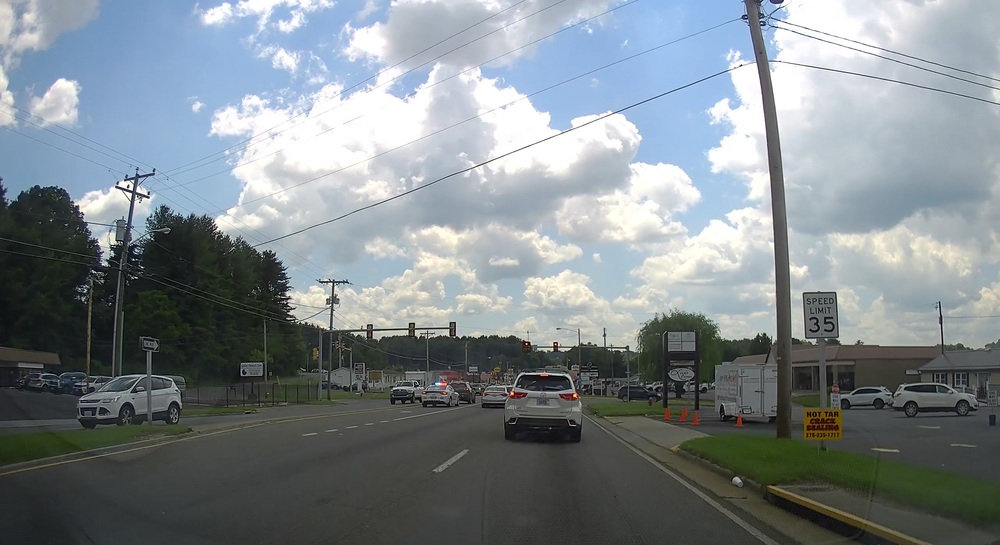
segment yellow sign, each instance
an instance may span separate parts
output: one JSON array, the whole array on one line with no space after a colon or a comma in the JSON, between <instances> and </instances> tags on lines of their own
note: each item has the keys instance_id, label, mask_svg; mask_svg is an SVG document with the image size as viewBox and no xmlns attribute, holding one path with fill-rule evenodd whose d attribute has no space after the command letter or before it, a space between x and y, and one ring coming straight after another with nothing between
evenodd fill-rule
<instances>
[{"instance_id":1,"label":"yellow sign","mask_svg":"<svg viewBox=\"0 0 1000 545\"><path fill-rule=\"evenodd\" d=\"M843 438L843 434L842 411L838 407L837 409L805 409L804 428L804 440L839 440Z\"/></svg>"},{"instance_id":2,"label":"yellow sign","mask_svg":"<svg viewBox=\"0 0 1000 545\"><path fill-rule=\"evenodd\" d=\"M501 368L499 367L495 367L493 370L494 373L499 373L501 370Z\"/></svg>"}]
</instances>

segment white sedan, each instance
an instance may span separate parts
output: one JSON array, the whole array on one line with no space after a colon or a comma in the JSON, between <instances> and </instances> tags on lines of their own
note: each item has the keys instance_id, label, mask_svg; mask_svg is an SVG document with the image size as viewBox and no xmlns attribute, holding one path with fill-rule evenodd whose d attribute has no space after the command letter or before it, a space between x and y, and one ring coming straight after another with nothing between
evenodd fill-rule
<instances>
[{"instance_id":1,"label":"white sedan","mask_svg":"<svg viewBox=\"0 0 1000 545\"><path fill-rule=\"evenodd\" d=\"M423 390L421 398L423 407L433 404L442 404L450 407L459 404L459 394L450 385L444 384L439 385L433 385Z\"/></svg>"}]
</instances>

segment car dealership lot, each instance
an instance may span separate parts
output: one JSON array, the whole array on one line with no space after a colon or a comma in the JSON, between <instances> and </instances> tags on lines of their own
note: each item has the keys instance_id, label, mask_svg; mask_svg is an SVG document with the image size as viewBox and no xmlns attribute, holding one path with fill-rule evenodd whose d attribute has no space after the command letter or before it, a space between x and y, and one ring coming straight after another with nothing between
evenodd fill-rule
<instances>
[{"instance_id":1,"label":"car dealership lot","mask_svg":"<svg viewBox=\"0 0 1000 545\"><path fill-rule=\"evenodd\" d=\"M988 426L988 418L991 408L984 406L964 418L952 413L924 413L912 418L906 417L902 412L888 409L857 408L843 411L844 439L836 441L826 441L828 447L861 454L874 455L889 459L955 472L979 478L1000 479L1000 464L996 463L996 456L1000 449L1000 426ZM739 433L775 434L774 424L745 421L743 428L737 428L733 422L721 422L715 417L702 419L699 431L710 434ZM793 438L802 439L803 407L793 406Z\"/></svg>"}]
</instances>

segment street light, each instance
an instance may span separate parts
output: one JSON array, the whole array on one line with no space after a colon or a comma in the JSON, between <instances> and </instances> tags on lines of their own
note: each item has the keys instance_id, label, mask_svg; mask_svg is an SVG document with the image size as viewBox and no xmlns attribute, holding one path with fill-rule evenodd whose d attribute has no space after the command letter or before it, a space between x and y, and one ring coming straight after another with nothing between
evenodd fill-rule
<instances>
[{"instance_id":1,"label":"street light","mask_svg":"<svg viewBox=\"0 0 1000 545\"><path fill-rule=\"evenodd\" d=\"M582 343L581 330L578 328L573 328L557 327L556 330L565 331L576 331L578 335L578 346L577 344L578 352L578 365L580 365L582 370Z\"/></svg>"},{"instance_id":2,"label":"street light","mask_svg":"<svg viewBox=\"0 0 1000 545\"><path fill-rule=\"evenodd\" d=\"M170 226L149 230L134 241L130 240L131 233L127 229L122 245L122 250L119 260L115 301L114 330L112 361L112 376L119 376L123 370L123 337L122 333L123 325L123 315L122 300L124 289L124 276L123 272L126 265L131 245L152 234L169 234L171 230Z\"/></svg>"}]
</instances>

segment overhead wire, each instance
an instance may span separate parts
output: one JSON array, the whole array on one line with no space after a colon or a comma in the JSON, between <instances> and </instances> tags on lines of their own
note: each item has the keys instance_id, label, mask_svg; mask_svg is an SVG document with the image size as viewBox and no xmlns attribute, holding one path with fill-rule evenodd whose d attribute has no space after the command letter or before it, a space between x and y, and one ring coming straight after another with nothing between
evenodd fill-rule
<instances>
[{"instance_id":1,"label":"overhead wire","mask_svg":"<svg viewBox=\"0 0 1000 545\"><path fill-rule=\"evenodd\" d=\"M511 156L523 151L602 121L612 116L617 115L648 103L723 75L753 63L748 62L733 66L693 81L596 117L590 120L500 154L471 166L456 171L410 189L358 208L330 219L322 221L274 238L253 246L258 247L289 238L319 227L328 225L364 211L369 210L435 185L442 182Z\"/></svg>"}]
</instances>

